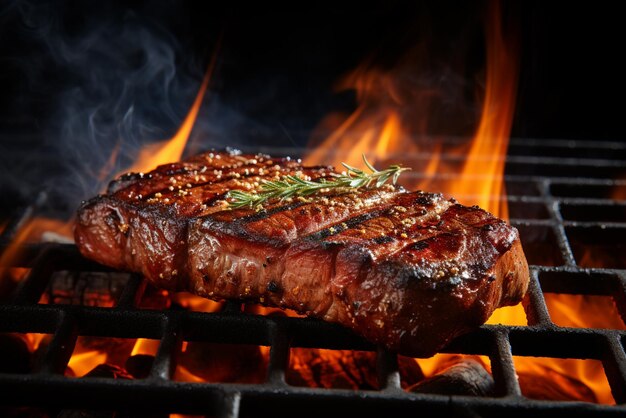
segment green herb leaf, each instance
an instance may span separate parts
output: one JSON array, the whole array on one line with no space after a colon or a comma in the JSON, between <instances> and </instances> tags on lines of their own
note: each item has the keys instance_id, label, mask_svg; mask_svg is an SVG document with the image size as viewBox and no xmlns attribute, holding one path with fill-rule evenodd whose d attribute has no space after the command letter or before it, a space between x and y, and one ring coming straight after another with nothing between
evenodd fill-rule
<instances>
[{"instance_id":1,"label":"green herb leaf","mask_svg":"<svg viewBox=\"0 0 626 418\"><path fill-rule=\"evenodd\" d=\"M227 193L230 207L234 209L249 207L256 208L271 199L278 199L282 200L299 196L309 196L326 189L350 189L369 188L373 182L376 188L382 187L391 177L394 186L402 172L410 170L410 168L405 168L398 165L393 165L384 170L378 170L363 156L363 161L370 173L343 163L341 164L347 169L345 173L332 175L331 179L323 178L316 181L306 180L292 175L288 175L279 180L271 181L264 181L257 193L250 193L239 190L232 190Z\"/></svg>"}]
</instances>

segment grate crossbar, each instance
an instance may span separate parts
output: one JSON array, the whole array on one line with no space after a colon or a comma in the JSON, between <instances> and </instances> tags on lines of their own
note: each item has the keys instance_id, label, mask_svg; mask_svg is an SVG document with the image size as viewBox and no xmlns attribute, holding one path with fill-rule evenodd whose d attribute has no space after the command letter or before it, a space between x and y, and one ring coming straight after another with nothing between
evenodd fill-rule
<instances>
[{"instance_id":1,"label":"grate crossbar","mask_svg":"<svg viewBox=\"0 0 626 418\"><path fill-rule=\"evenodd\" d=\"M7 268L29 269L27 277L0 302L0 333L50 333L51 339L33 374L0 374L0 391L4 396L0 404L36 406L46 408L82 408L112 410L141 409L234 418L263 415L291 416L296 407L299 416L318 416L330 410L349 410L362 416L413 416L430 413L434 416L552 416L560 414L575 416L623 416L626 412L626 326L616 328L559 326L549 305L549 294L607 297L612 299L623 322L626 317L626 182L626 148L623 144L570 141L512 140L505 179L511 224L518 228L532 270L529 291L523 303L527 325L486 325L453 341L443 352L488 357L496 389L490 397L409 393L403 389L399 356L378 348L337 325L306 318L252 315L236 302L228 302L220 312L208 313L174 309L146 309L139 306L149 287L140 275L129 274L114 306L106 307L47 303L46 292L58 271L112 273L115 271L82 258L75 245L56 243L20 244L17 249L11 243L20 228L39 212L47 195L43 192L11 218L0 237L0 253L15 252ZM617 405L538 400L525 397L513 359L519 356L600 361ZM269 358L264 382L256 384L179 382L173 378L184 342L269 346ZM375 352L378 389L356 391L302 387L289 384L290 353L295 347ZM144 379L69 378L63 375L79 337L92 337L160 340L148 377ZM451 174L423 175L413 172L407 177L446 182L460 177ZM274 154L298 155L301 149L270 150ZM463 161L461 156L443 156L445 162ZM416 161L428 160L428 154L410 156ZM472 181L484 181L484 176L475 176Z\"/></svg>"}]
</instances>

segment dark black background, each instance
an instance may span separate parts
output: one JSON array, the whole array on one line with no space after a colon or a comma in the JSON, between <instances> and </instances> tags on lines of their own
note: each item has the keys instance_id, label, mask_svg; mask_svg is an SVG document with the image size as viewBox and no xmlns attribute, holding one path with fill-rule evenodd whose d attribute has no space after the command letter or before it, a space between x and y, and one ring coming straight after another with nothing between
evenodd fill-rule
<instances>
[{"instance_id":1,"label":"dark black background","mask_svg":"<svg viewBox=\"0 0 626 418\"><path fill-rule=\"evenodd\" d=\"M523 55L517 116L513 132L514 136L544 138L624 140L623 111L624 107L622 103L626 88L624 65L619 63L625 31L623 20L615 6L609 2L586 3L564 2L531 2L523 5L529 10L524 20Z\"/></svg>"},{"instance_id":2,"label":"dark black background","mask_svg":"<svg viewBox=\"0 0 626 418\"><path fill-rule=\"evenodd\" d=\"M364 58L374 54L380 61L391 60L416 42L430 42L435 59L443 60L455 49L449 45L460 32L459 27L471 22L479 28L483 3L462 4L443 2L382 2L373 4L320 2L295 4L287 8L269 1L259 4L175 1L147 2L65 2L51 2L52 7L63 20L54 29L75 37L88 32L87 27L99 21L113 23L131 12L141 24L149 23L170 34L177 46L177 64L199 79L221 33L220 67L211 87L223 102L264 126L283 125L278 130L308 131L328 112L355 105L348 96L333 93L332 87L339 77L357 66ZM623 53L624 25L616 6L609 2L577 4L570 2L504 2L520 25L522 36L520 87L513 136L522 137L580 139L623 139L624 68L616 62ZM21 2L9 2L5 7L0 35L0 72L2 123L3 134L16 130L36 133L47 128L46 117L58 107L57 96L72 83L73 74L45 59L46 49L29 34L15 9ZM481 58L480 51L470 51L466 53L468 61ZM177 121L162 121L166 130L174 129ZM187 104L176 110L181 119L185 112ZM30 73L24 70L33 61Z\"/></svg>"},{"instance_id":3,"label":"dark black background","mask_svg":"<svg viewBox=\"0 0 626 418\"><path fill-rule=\"evenodd\" d=\"M406 51L418 45L427 58L419 76L433 81L435 88L446 87L445 70L461 79L460 100L472 103L481 87L480 76L484 63L483 19L488 2L394 1L366 3L354 2L300 2L286 7L276 2L257 2L252 6L243 2L141 1L86 2L80 1L9 1L0 6L0 183L31 193L50 179L70 191L72 203L94 192L93 174L103 166L120 138L133 144L166 138L174 133L187 112L211 57L217 56L217 65L193 141L196 147L237 145L304 146L311 132L330 112L349 112L357 106L353 92L336 92L336 82L368 58L379 68L392 68ZM519 87L512 136L522 138L545 138L624 141L624 118L625 68L618 63L623 53L624 26L617 6L610 2L586 3L527 1L503 3L505 24L517 29L521 40ZM132 36L139 27L171 50L173 67L176 71L165 93L158 82L164 73L144 73L147 59L140 40L123 37ZM463 117L456 104L443 104L438 108L439 122L431 125L434 134L471 135L478 110L470 106ZM70 54L60 59L52 45L61 43ZM92 127L86 118L92 106L100 109ZM98 50L85 41L94 33L100 33ZM132 104L134 111L131 124L120 123ZM123 152L115 168L126 167ZM62 174L57 182L50 163ZM124 95L120 95L120 85L125 84ZM74 119L69 130L66 121Z\"/></svg>"}]
</instances>

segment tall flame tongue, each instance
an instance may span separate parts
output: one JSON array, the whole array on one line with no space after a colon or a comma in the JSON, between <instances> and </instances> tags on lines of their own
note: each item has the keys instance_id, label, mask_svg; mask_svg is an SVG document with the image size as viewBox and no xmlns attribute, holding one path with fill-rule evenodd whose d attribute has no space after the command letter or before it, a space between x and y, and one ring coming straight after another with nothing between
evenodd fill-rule
<instances>
[{"instance_id":1,"label":"tall flame tongue","mask_svg":"<svg viewBox=\"0 0 626 418\"><path fill-rule=\"evenodd\" d=\"M508 219L508 210L505 199L499 199L505 196L503 181L505 162L516 97L518 72L517 43L503 37L500 7L491 7L489 11L490 15L486 26L487 52L486 75L486 89L481 118L459 181L454 182L450 191L452 195L466 194L475 199L474 203L499 216ZM476 181L471 178L477 175L486 175L486 181Z\"/></svg>"},{"instance_id":2,"label":"tall flame tongue","mask_svg":"<svg viewBox=\"0 0 626 418\"><path fill-rule=\"evenodd\" d=\"M487 37L486 87L482 110L482 115L475 134L469 145L446 151L447 156L463 157L465 164L444 163L441 158L444 148L440 140L426 145L417 141L429 124L424 115L428 112L429 102L436 93L432 91L411 91L411 86L402 85L408 71L416 71L415 66L408 66L405 58L397 68L385 71L370 69L365 65L355 71L346 78L340 87L344 89L355 89L359 106L333 133L309 150L305 158L305 164L332 164L339 168L342 162L359 167L363 153L373 162L401 162L410 156L427 155L427 159L411 162L412 168L427 179L421 183L410 185L426 189L430 186L469 205L476 204L500 217L508 218L502 178L515 102L518 70L517 43L503 36L500 11L497 4L490 8L486 33ZM437 174L451 174L460 179L433 186L428 179ZM325 120L319 130L323 131L329 125L337 126L338 115L333 115Z\"/></svg>"},{"instance_id":3,"label":"tall flame tongue","mask_svg":"<svg viewBox=\"0 0 626 418\"><path fill-rule=\"evenodd\" d=\"M306 164L332 164L339 168L342 161L355 166L361 166L361 153L377 164L403 162L412 155L427 155L427 159L410 162L413 170L426 180L407 186L440 192L455 197L466 206L476 204L502 218L509 219L503 180L505 162L517 91L518 63L518 39L503 32L502 17L499 3L491 2L488 12L486 30L486 79L481 118L470 142L454 149L440 141L427 145L417 141L427 123L422 116L428 112L428 97L435 93L428 91L406 93L410 86L400 85L406 78L406 62L399 68L383 71L363 66L348 76L340 87L356 90L358 108L340 123L341 115L331 115L319 126L321 132L330 126L335 127L333 133L321 141L313 141L305 159ZM613 403L608 382L598 377L604 373L598 362L549 358L516 357L515 366L521 377L522 390L531 398L542 385L560 386L555 396L567 396L571 399ZM527 320L522 305L497 310L487 323L526 326ZM418 363L427 376L435 373L455 357L441 354L429 359L419 359ZM475 358L489 369L489 360L485 357ZM588 393L580 389L580 384L593 391L591 400ZM562 314L578 315L569 309ZM460 159L465 162L459 165L453 161ZM539 382L537 388L533 388L533 382Z\"/></svg>"}]
</instances>

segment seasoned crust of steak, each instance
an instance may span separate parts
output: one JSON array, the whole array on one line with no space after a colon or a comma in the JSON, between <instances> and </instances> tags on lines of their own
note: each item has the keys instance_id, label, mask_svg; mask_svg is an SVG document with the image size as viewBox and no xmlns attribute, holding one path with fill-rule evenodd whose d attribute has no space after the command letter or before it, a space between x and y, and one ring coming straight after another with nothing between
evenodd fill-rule
<instances>
[{"instance_id":1,"label":"seasoned crust of steak","mask_svg":"<svg viewBox=\"0 0 626 418\"><path fill-rule=\"evenodd\" d=\"M329 193L288 202L271 202L260 211L248 209L229 210L224 200L227 190L257 188L260 181L290 174L319 178L334 172L331 167L303 167L295 160L227 153L200 154L184 162L161 166L151 173L126 175L111 183L107 194L93 198L79 209L75 232L77 245L85 256L115 268L140 272L158 287L174 290L185 290L212 299L234 299L293 309L328 321L342 324L371 341L404 354L419 356L430 356L457 336L483 324L497 307L519 303L528 286L528 268L516 229L479 208L463 206L438 194L405 191L391 186L337 194Z\"/></svg>"}]
</instances>

